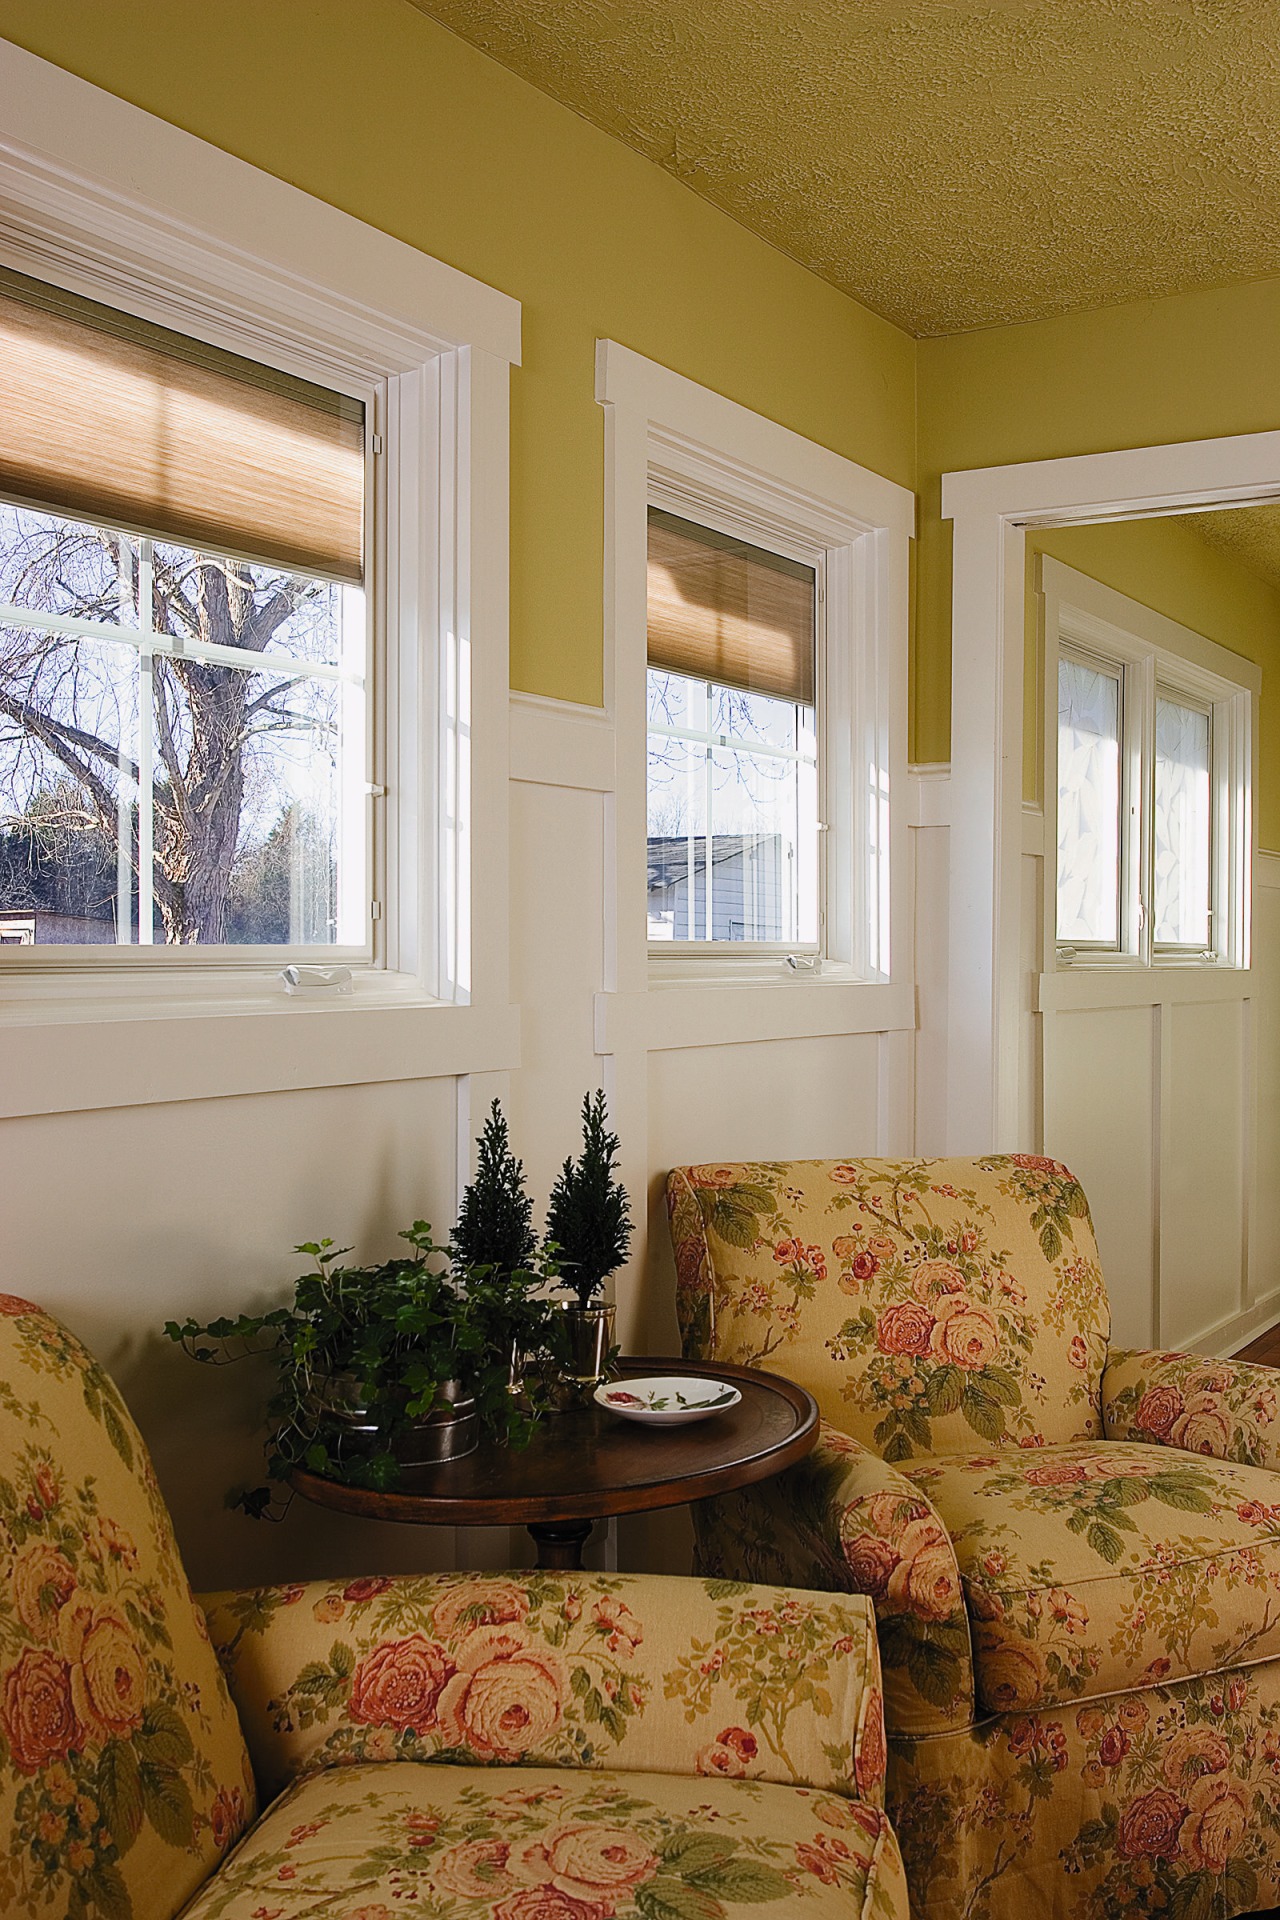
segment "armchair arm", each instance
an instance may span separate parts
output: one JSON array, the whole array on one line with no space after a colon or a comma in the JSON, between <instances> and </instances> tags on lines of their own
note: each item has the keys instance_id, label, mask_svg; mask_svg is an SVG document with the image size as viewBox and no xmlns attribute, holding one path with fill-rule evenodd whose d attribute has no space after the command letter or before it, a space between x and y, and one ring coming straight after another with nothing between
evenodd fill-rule
<instances>
[{"instance_id":1,"label":"armchair arm","mask_svg":"<svg viewBox=\"0 0 1280 1920\"><path fill-rule=\"evenodd\" d=\"M860 1593L873 1598L884 1674L886 1721L891 1734L930 1733L969 1725L973 1717L974 1695L971 1639L958 1562L947 1529L927 1496L908 1477L867 1448L823 1422L817 1446L805 1460L771 1480L703 1502L694 1509L699 1568L703 1573Z\"/></svg>"},{"instance_id":2,"label":"armchair arm","mask_svg":"<svg viewBox=\"0 0 1280 1920\"><path fill-rule=\"evenodd\" d=\"M361 1579L207 1595L202 1601L265 1798L302 1772L350 1762L408 1759L742 1776L881 1801L885 1759L880 1672L871 1608L855 1598L655 1576L519 1572Z\"/></svg>"},{"instance_id":3,"label":"armchair arm","mask_svg":"<svg viewBox=\"0 0 1280 1920\"><path fill-rule=\"evenodd\" d=\"M1103 1430L1108 1438L1168 1446L1242 1464L1280 1468L1280 1424L1276 1423L1280 1372L1269 1367L1180 1353L1112 1349L1102 1375Z\"/></svg>"}]
</instances>

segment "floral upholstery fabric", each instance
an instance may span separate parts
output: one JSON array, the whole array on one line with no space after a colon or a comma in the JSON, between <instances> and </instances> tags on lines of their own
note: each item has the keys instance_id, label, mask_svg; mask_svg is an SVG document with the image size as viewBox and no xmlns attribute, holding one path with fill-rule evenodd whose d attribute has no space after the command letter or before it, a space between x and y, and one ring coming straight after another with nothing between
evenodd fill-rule
<instances>
[{"instance_id":1,"label":"floral upholstery fabric","mask_svg":"<svg viewBox=\"0 0 1280 1920\"><path fill-rule=\"evenodd\" d=\"M1109 1437L1169 1447L1227 1460L1280 1469L1280 1423L1277 1419L1279 1382L1275 1369L1240 1362L1207 1360L1202 1355L1111 1349L1103 1377L1104 1428Z\"/></svg>"},{"instance_id":2,"label":"floral upholstery fabric","mask_svg":"<svg viewBox=\"0 0 1280 1920\"><path fill-rule=\"evenodd\" d=\"M264 1793L273 1793L302 1771L340 1763L444 1759L476 1765L533 1764L747 1778L881 1799L885 1757L878 1656L870 1609L856 1598L646 1576L529 1572L496 1577L458 1575L362 1579L213 1596L204 1602Z\"/></svg>"},{"instance_id":3,"label":"floral upholstery fabric","mask_svg":"<svg viewBox=\"0 0 1280 1920\"><path fill-rule=\"evenodd\" d=\"M862 1592L873 1598L884 1679L886 1722L891 1732L927 1733L969 1726L975 1707L971 1638L958 1561L944 1521L924 1489L862 1445L822 1423L818 1444L807 1458L783 1474L740 1491L700 1502L693 1510L698 1563L704 1573Z\"/></svg>"},{"instance_id":4,"label":"floral upholstery fabric","mask_svg":"<svg viewBox=\"0 0 1280 1920\"><path fill-rule=\"evenodd\" d=\"M698 1566L706 1573L825 1585L874 1599L883 1661L889 1753L886 1803L901 1843L914 1912L940 1920L1127 1920L1136 1915L1218 1920L1280 1901L1280 1377L1272 1370L1178 1354L1108 1351L1108 1309L1083 1195L1063 1166L1029 1155L967 1161L806 1163L676 1169L667 1185L686 1353L706 1361L752 1360L798 1379L817 1396L827 1423L813 1456L768 1483L701 1504L695 1515Z\"/></svg>"},{"instance_id":5,"label":"floral upholstery fabric","mask_svg":"<svg viewBox=\"0 0 1280 1920\"><path fill-rule=\"evenodd\" d=\"M764 1783L613 1771L574 1773L537 1768L501 1774L466 1766L364 1765L304 1777L279 1800L185 1917L193 1920L394 1920L403 1913L429 1913L434 1920L758 1920L792 1914L815 1920L908 1920L899 1850L882 1811L838 1796Z\"/></svg>"},{"instance_id":6,"label":"floral upholstery fabric","mask_svg":"<svg viewBox=\"0 0 1280 1920\"><path fill-rule=\"evenodd\" d=\"M1026 1454L959 1456L911 1469L910 1480L931 1496L954 1541L973 1629L978 1705L996 1714L1062 1704L1276 1657L1280 1645L1280 1479L1268 1471L1128 1444L1088 1442Z\"/></svg>"},{"instance_id":7,"label":"floral upholstery fabric","mask_svg":"<svg viewBox=\"0 0 1280 1920\"><path fill-rule=\"evenodd\" d=\"M679 1312L686 1353L702 1359L773 1367L812 1391L826 1420L893 1463L974 1446L1058 1443L1101 1433L1100 1389L1110 1318L1087 1204L1080 1186L1058 1161L1016 1154L971 1160L754 1163L676 1169L668 1179L668 1206L676 1259Z\"/></svg>"},{"instance_id":8,"label":"floral upholstery fabric","mask_svg":"<svg viewBox=\"0 0 1280 1920\"><path fill-rule=\"evenodd\" d=\"M1280 1904L1280 1663L1271 1662L1238 1671L1038 1712L992 1717L968 1732L913 1742L895 1742L890 1809L905 1863L914 1914L934 1920L1006 1915L1019 1920L1139 1920L1140 1915L1210 1920Z\"/></svg>"},{"instance_id":9,"label":"floral upholstery fabric","mask_svg":"<svg viewBox=\"0 0 1280 1920\"><path fill-rule=\"evenodd\" d=\"M255 1811L255 1789L240 1728L177 1554L172 1528L141 1438L108 1375L60 1324L21 1298L0 1295L0 1626L0 1914L53 1920L169 1920L204 1881Z\"/></svg>"}]
</instances>

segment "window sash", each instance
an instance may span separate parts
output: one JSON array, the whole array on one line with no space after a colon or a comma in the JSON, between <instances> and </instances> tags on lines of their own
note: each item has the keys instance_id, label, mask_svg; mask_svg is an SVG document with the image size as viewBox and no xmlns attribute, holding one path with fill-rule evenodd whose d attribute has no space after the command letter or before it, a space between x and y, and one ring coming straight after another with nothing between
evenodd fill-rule
<instances>
[{"instance_id":1,"label":"window sash","mask_svg":"<svg viewBox=\"0 0 1280 1920\"><path fill-rule=\"evenodd\" d=\"M815 747L812 752L724 732L716 728L677 724L649 719L646 738L681 742L703 750L706 816L702 828L686 834L689 845L687 918L691 926L700 919L707 933L669 941L649 935L650 952L662 955L677 953L777 953L818 951L819 940L799 932L807 907L821 927L821 863L817 844L808 857L813 863L806 897L804 834L797 820L795 867L784 908L793 930L773 940L753 934L742 938L713 938L715 881L709 848L726 835L717 830L712 795L715 754L730 754L747 761L789 764L796 769L797 783L803 780L806 769L813 774L815 814L820 811L818 783L820 770L816 708L812 702L792 702L812 716ZM705 689L708 713L717 692L744 690L699 677L695 682ZM700 875L696 872L694 848L700 842L706 850ZM803 806L803 792L798 783L794 794L798 807ZM815 818L813 840L820 843L822 828ZM649 662L651 671L672 671Z\"/></svg>"},{"instance_id":2,"label":"window sash","mask_svg":"<svg viewBox=\"0 0 1280 1920\"><path fill-rule=\"evenodd\" d=\"M250 675L305 682L341 682L358 708L345 714L344 736L354 734L360 742L359 757L345 755L341 780L336 939L330 943L286 942L278 950L298 954L315 951L330 958L360 956L368 942L367 842L363 800L368 791L368 737L364 701L368 672L369 633L363 606L359 613L358 664L352 664L351 608L344 608L342 659L336 662L305 661L294 655L250 651L158 632L153 625L152 541L139 539L138 624L117 624L0 602L0 625L41 633L60 633L85 643L132 649L136 657L139 726L136 753L138 810L135 872L127 839L120 835L117 934L111 952L154 945L154 703L151 665L156 656L205 660ZM254 953L253 944L228 942L183 950L205 961ZM133 929L132 893L137 886L137 927ZM5 939L6 947L36 944ZM44 958L53 950L42 945L35 950ZM121 788L121 805L130 804ZM121 938L121 921L129 932Z\"/></svg>"}]
</instances>

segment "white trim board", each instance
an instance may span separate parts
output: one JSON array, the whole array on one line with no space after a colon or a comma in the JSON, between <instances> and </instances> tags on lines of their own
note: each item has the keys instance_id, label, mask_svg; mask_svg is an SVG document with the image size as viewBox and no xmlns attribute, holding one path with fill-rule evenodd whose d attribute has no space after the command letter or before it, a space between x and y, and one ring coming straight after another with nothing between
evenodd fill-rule
<instances>
[{"instance_id":1,"label":"white trim board","mask_svg":"<svg viewBox=\"0 0 1280 1920\"><path fill-rule=\"evenodd\" d=\"M521 309L517 300L6 41L0 41L0 93L6 104L0 139L0 184L7 230L20 232L35 273L40 259L76 290L108 300L125 283L135 297L162 260L166 295L185 289L191 299L192 331L208 330L210 285L253 288L256 260L270 260L274 278L289 281L301 312L313 287L345 299L352 320L377 328L381 350L418 356L425 337L433 353L467 344L515 364L520 360ZM366 295L371 284L379 288L376 305Z\"/></svg>"},{"instance_id":2,"label":"white trim board","mask_svg":"<svg viewBox=\"0 0 1280 1920\"><path fill-rule=\"evenodd\" d=\"M38 982L27 963L9 965L0 986L6 1112L42 1113L170 1098L402 1078L465 1072L464 1038L475 1040L477 1067L496 1064L484 1021L492 1020L503 1065L514 1049L508 982L508 580L509 366L519 356L519 303L283 182L3 41L0 48L6 126L0 136L0 260L209 340L363 395L385 444L373 467L375 616L385 657L386 725L374 730L373 791L391 794L381 826L373 975L321 1021L298 1020L274 975L281 962L210 956L204 967L173 951L80 962L68 949ZM179 1025L218 1022L182 1052L207 1064L185 1073L174 1066ZM106 1099L100 1061L119 1058L126 1034L132 1049Z\"/></svg>"},{"instance_id":3,"label":"white trim board","mask_svg":"<svg viewBox=\"0 0 1280 1920\"><path fill-rule=\"evenodd\" d=\"M953 521L952 738L946 1144L948 1152L976 1152L1033 1145L1020 1137L1022 764L1026 527L1076 524L1280 498L1280 432L1274 431L951 473L943 477L942 517Z\"/></svg>"}]
</instances>

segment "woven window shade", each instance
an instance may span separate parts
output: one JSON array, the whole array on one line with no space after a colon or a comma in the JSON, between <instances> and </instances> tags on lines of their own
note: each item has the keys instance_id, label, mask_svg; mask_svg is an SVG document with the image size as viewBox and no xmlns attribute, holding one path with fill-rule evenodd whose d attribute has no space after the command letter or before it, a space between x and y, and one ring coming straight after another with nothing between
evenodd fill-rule
<instances>
[{"instance_id":1,"label":"woven window shade","mask_svg":"<svg viewBox=\"0 0 1280 1920\"><path fill-rule=\"evenodd\" d=\"M812 568L651 507L648 518L648 657L651 667L812 706L814 681L816 575Z\"/></svg>"},{"instance_id":2,"label":"woven window shade","mask_svg":"<svg viewBox=\"0 0 1280 1920\"><path fill-rule=\"evenodd\" d=\"M361 580L364 485L364 409L361 403L8 270L0 271L0 494L26 504L194 547L351 582Z\"/></svg>"}]
</instances>

